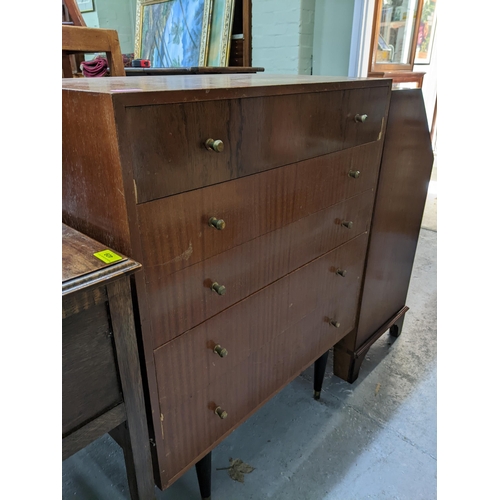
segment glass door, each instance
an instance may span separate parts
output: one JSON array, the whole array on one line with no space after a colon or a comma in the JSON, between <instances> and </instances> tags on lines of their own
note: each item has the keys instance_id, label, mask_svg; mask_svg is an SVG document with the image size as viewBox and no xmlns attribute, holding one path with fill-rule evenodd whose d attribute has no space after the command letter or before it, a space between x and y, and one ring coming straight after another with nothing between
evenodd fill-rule
<instances>
[{"instance_id":1,"label":"glass door","mask_svg":"<svg viewBox=\"0 0 500 500\"><path fill-rule=\"evenodd\" d=\"M372 40L372 66L371 71L381 71L412 70L416 35L415 31L416 21L420 5L420 0L377 0L376 17L374 27L374 40Z\"/></svg>"}]
</instances>

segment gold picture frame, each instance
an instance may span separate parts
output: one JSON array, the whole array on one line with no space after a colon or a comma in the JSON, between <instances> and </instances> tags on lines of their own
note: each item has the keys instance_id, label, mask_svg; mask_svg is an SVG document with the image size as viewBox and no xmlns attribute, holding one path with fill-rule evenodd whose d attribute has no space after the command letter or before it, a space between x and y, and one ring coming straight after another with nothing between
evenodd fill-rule
<instances>
[{"instance_id":1,"label":"gold picture frame","mask_svg":"<svg viewBox=\"0 0 500 500\"><path fill-rule=\"evenodd\" d=\"M206 66L208 54L208 47L212 13L213 0L137 0L135 46L135 58L151 60L151 67L161 68Z\"/></svg>"},{"instance_id":2,"label":"gold picture frame","mask_svg":"<svg viewBox=\"0 0 500 500\"><path fill-rule=\"evenodd\" d=\"M208 52L207 66L216 67L224 67L228 66L230 53L230 47L231 35L234 13L235 0L213 0L212 16Z\"/></svg>"}]
</instances>

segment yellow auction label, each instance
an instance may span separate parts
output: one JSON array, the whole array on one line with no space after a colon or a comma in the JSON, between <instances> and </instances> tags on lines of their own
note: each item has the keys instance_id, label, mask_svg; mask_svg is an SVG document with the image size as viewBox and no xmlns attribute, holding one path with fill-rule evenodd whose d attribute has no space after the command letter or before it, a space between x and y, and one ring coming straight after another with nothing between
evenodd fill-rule
<instances>
[{"instance_id":1,"label":"yellow auction label","mask_svg":"<svg viewBox=\"0 0 500 500\"><path fill-rule=\"evenodd\" d=\"M108 249L95 253L94 252L94 256L106 263L112 263L123 259L124 258L115 253Z\"/></svg>"}]
</instances>

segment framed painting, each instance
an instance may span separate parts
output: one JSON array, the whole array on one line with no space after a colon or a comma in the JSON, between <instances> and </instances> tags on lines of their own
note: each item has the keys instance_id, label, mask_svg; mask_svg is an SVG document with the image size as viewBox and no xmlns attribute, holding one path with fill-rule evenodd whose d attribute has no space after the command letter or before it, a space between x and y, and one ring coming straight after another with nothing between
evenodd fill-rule
<instances>
[{"instance_id":1,"label":"framed painting","mask_svg":"<svg viewBox=\"0 0 500 500\"><path fill-rule=\"evenodd\" d=\"M137 0L135 51L135 57L150 60L152 68L157 68L207 66L208 47L213 0Z\"/></svg>"},{"instance_id":2,"label":"framed painting","mask_svg":"<svg viewBox=\"0 0 500 500\"><path fill-rule=\"evenodd\" d=\"M414 64L430 64L432 48L436 29L436 0L424 0L418 34L415 55Z\"/></svg>"},{"instance_id":3,"label":"framed painting","mask_svg":"<svg viewBox=\"0 0 500 500\"><path fill-rule=\"evenodd\" d=\"M235 0L213 0L212 17L209 42L207 66L216 67L228 67L230 51L230 43L233 20Z\"/></svg>"}]
</instances>

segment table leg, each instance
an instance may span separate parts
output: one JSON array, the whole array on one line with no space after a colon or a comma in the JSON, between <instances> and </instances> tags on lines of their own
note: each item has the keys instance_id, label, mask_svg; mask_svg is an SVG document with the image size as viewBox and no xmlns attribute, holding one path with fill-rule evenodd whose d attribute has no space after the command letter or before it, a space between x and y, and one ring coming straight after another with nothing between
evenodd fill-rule
<instances>
[{"instance_id":1,"label":"table leg","mask_svg":"<svg viewBox=\"0 0 500 500\"><path fill-rule=\"evenodd\" d=\"M329 352L329 349L315 362L314 367L314 399L319 400L321 392L323 382L326 369Z\"/></svg>"},{"instance_id":2,"label":"table leg","mask_svg":"<svg viewBox=\"0 0 500 500\"><path fill-rule=\"evenodd\" d=\"M211 460L212 454L210 451L208 454L196 463L196 471L198 479L199 487L202 500L210 500L211 496Z\"/></svg>"}]
</instances>

